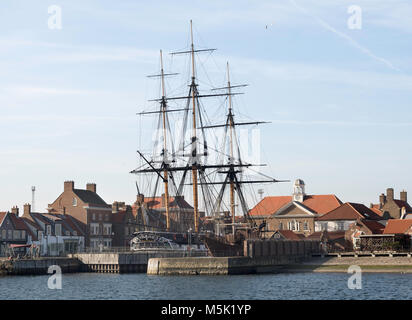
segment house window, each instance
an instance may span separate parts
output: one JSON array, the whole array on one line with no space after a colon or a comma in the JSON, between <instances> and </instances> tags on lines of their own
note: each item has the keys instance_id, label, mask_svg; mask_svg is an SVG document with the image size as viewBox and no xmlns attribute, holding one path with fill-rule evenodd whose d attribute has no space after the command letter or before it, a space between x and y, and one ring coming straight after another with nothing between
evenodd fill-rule
<instances>
[{"instance_id":1,"label":"house window","mask_svg":"<svg viewBox=\"0 0 412 320\"><path fill-rule=\"evenodd\" d=\"M46 228L46 233L47 235L51 235L51 225L47 225Z\"/></svg>"},{"instance_id":2,"label":"house window","mask_svg":"<svg viewBox=\"0 0 412 320\"><path fill-rule=\"evenodd\" d=\"M77 232L75 231L73 231L73 235L76 236L77 236Z\"/></svg>"},{"instance_id":3,"label":"house window","mask_svg":"<svg viewBox=\"0 0 412 320\"><path fill-rule=\"evenodd\" d=\"M303 226L303 230L305 231L309 231L309 225L307 221L304 221Z\"/></svg>"},{"instance_id":4,"label":"house window","mask_svg":"<svg viewBox=\"0 0 412 320\"><path fill-rule=\"evenodd\" d=\"M38 231L38 239L41 240L42 240L43 236L43 231Z\"/></svg>"},{"instance_id":5,"label":"house window","mask_svg":"<svg viewBox=\"0 0 412 320\"><path fill-rule=\"evenodd\" d=\"M20 231L18 230L14 230L13 233L13 239L20 239Z\"/></svg>"},{"instance_id":6,"label":"house window","mask_svg":"<svg viewBox=\"0 0 412 320\"><path fill-rule=\"evenodd\" d=\"M77 198L73 198L72 203L73 206L77 206Z\"/></svg>"},{"instance_id":7,"label":"house window","mask_svg":"<svg viewBox=\"0 0 412 320\"><path fill-rule=\"evenodd\" d=\"M92 215L92 220L96 220L96 215L94 212Z\"/></svg>"},{"instance_id":8,"label":"house window","mask_svg":"<svg viewBox=\"0 0 412 320\"><path fill-rule=\"evenodd\" d=\"M111 225L109 224L104 224L103 229L103 234L106 235L111 235Z\"/></svg>"},{"instance_id":9,"label":"house window","mask_svg":"<svg viewBox=\"0 0 412 320\"><path fill-rule=\"evenodd\" d=\"M105 221L109 221L109 217L108 214L105 214Z\"/></svg>"},{"instance_id":10,"label":"house window","mask_svg":"<svg viewBox=\"0 0 412 320\"><path fill-rule=\"evenodd\" d=\"M290 230L294 231L295 229L295 221L293 220L294 221L289 221L289 226L288 224L289 230Z\"/></svg>"},{"instance_id":11,"label":"house window","mask_svg":"<svg viewBox=\"0 0 412 320\"><path fill-rule=\"evenodd\" d=\"M12 230L8 230L8 239L12 239Z\"/></svg>"},{"instance_id":12,"label":"house window","mask_svg":"<svg viewBox=\"0 0 412 320\"><path fill-rule=\"evenodd\" d=\"M344 222L340 221L338 221L336 225L336 230L344 230Z\"/></svg>"},{"instance_id":13,"label":"house window","mask_svg":"<svg viewBox=\"0 0 412 320\"><path fill-rule=\"evenodd\" d=\"M55 235L57 236L61 236L62 234L62 225L60 224L55 224Z\"/></svg>"},{"instance_id":14,"label":"house window","mask_svg":"<svg viewBox=\"0 0 412 320\"><path fill-rule=\"evenodd\" d=\"M103 220L102 219L102 214L99 214L99 221Z\"/></svg>"},{"instance_id":15,"label":"house window","mask_svg":"<svg viewBox=\"0 0 412 320\"><path fill-rule=\"evenodd\" d=\"M66 231L65 234L66 236L70 236L70 232L68 231Z\"/></svg>"},{"instance_id":16,"label":"house window","mask_svg":"<svg viewBox=\"0 0 412 320\"><path fill-rule=\"evenodd\" d=\"M27 231L23 230L21 232L21 238L24 239L26 238L26 232Z\"/></svg>"},{"instance_id":17,"label":"house window","mask_svg":"<svg viewBox=\"0 0 412 320\"><path fill-rule=\"evenodd\" d=\"M91 224L90 226L91 230L91 234L94 235L98 235L99 233L99 226L96 222L96 224Z\"/></svg>"},{"instance_id":18,"label":"house window","mask_svg":"<svg viewBox=\"0 0 412 320\"><path fill-rule=\"evenodd\" d=\"M295 222L295 229L296 231L300 231L300 222L296 221Z\"/></svg>"},{"instance_id":19,"label":"house window","mask_svg":"<svg viewBox=\"0 0 412 320\"><path fill-rule=\"evenodd\" d=\"M283 224L281 221L279 224L279 230L283 230Z\"/></svg>"}]
</instances>

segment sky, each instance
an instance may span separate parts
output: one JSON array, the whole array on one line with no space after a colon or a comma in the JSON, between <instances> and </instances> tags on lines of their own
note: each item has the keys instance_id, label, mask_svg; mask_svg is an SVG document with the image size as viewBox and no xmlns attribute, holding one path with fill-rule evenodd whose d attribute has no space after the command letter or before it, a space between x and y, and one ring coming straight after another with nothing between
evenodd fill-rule
<instances>
[{"instance_id":1,"label":"sky","mask_svg":"<svg viewBox=\"0 0 412 320\"><path fill-rule=\"evenodd\" d=\"M63 191L64 180L74 180L76 188L85 188L86 183L95 182L100 196L108 203L115 201L134 202L136 193L135 176L128 173L138 165L136 150L150 146L151 119L138 117L136 113L153 107L147 100L158 96L158 84L145 76L159 72L159 48L165 52L165 69L174 71L184 64L167 53L188 47L189 21L193 20L195 41L198 48L218 48L215 53L199 58L203 68L211 72L198 85L224 85L226 61L230 61L232 83L247 83L244 94L235 98L238 113L246 118L272 122L259 128L258 159L267 164L261 171L279 179L304 179L308 194L336 194L341 200L367 204L378 201L378 195L393 186L397 198L402 189L412 192L411 166L412 90L412 19L412 3L408 1L349 0L205 1L161 1L55 0L51 1L3 0L0 5L0 197L0 211L10 210L12 206L31 202L31 186L36 186L35 209L42 212ZM292 182L262 186L265 195L289 195L292 191ZM348 20L353 14L347 10L352 4L361 8L361 29L348 28ZM56 11L49 12L50 6L61 8L61 28L50 28L50 19ZM174 94L173 84L168 84L169 92Z\"/></svg>"}]
</instances>

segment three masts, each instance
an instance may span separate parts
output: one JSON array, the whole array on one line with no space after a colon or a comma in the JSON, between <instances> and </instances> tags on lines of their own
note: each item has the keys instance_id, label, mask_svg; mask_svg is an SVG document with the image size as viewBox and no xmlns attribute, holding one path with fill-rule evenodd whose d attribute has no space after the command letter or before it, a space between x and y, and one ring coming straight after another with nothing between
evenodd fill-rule
<instances>
[{"instance_id":1,"label":"three masts","mask_svg":"<svg viewBox=\"0 0 412 320\"><path fill-rule=\"evenodd\" d=\"M211 52L216 49L194 49L192 21L190 21L190 50L170 53L174 55L189 54L191 62L191 78L188 95L178 97L166 97L165 77L169 75L175 75L175 73L164 73L162 49L160 52L160 74L150 77L160 77L162 98L154 100L160 103L160 110L138 113L142 115L155 113L159 114L163 139L162 160L158 167L153 159L148 160L139 150L138 153L147 164L130 172L133 173L155 173L163 181L165 202L166 231L171 231L170 187L170 182L172 182L176 195L181 195L188 171L191 171L191 180L193 200L193 224L195 233L199 233L199 184L203 193L204 207L209 209L209 215L219 220L226 187L229 184L229 209L232 222L232 234L236 233L236 199L235 194L236 192L246 221L250 226L253 222L248 214L248 208L241 184L252 183L279 182L278 180L267 177L263 180L248 181L242 180L239 176L244 168L250 168L252 164L242 162L239 145L237 145L237 154L235 155L235 147L237 140L235 128L240 125L253 125L264 123L260 121L235 123L231 97L241 93L233 92L233 88L243 87L247 85L230 85L229 63L227 63L227 87L215 88L211 90L226 91L210 94L200 94L196 82L195 53L204 52ZM191 128L190 149L189 153L185 154L185 143L183 139L180 150L183 156L189 159L181 165L177 164L176 157L180 155L173 150L168 151L168 139L169 125L168 116L169 112L184 112L183 133L191 121ZM228 162L220 164L203 164L200 158L208 155L208 148L205 129L224 128L225 139L229 137L229 149ZM228 104L228 111L225 124L204 126L200 106L200 98L214 97L227 96ZM168 109L169 100L186 100L186 106L181 109ZM211 181L205 171L212 169L225 176L222 181ZM211 196L213 192L209 189L213 185L221 185L220 190L213 200ZM182 172L179 187L176 183L175 176L177 172ZM202 143L204 150L199 150ZM183 134L181 139L185 138Z\"/></svg>"}]
</instances>

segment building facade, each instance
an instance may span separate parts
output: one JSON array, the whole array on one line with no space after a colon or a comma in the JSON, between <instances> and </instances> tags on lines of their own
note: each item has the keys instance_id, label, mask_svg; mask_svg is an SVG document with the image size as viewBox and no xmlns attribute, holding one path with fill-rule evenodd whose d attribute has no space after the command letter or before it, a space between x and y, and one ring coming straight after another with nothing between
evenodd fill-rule
<instances>
[{"instance_id":1,"label":"building facade","mask_svg":"<svg viewBox=\"0 0 412 320\"><path fill-rule=\"evenodd\" d=\"M52 214L60 214L69 215L73 217L84 225L85 243L86 247L97 248L111 248L114 236L112 228L112 209L97 193L96 188L96 184L92 183L88 183L85 189L75 189L73 181L64 181L64 190L53 203L49 204L48 208L48 212Z\"/></svg>"},{"instance_id":2,"label":"building facade","mask_svg":"<svg viewBox=\"0 0 412 320\"><path fill-rule=\"evenodd\" d=\"M293 192L292 196L273 196L265 197L253 208L248 213L258 226L263 222L266 222L265 233L267 233L266 237L270 237L276 230L289 230L307 236L315 231L315 219L340 206L342 203L336 196L331 194L327 195L309 195L305 193L305 184L302 179L297 179L294 184Z\"/></svg>"}]
</instances>

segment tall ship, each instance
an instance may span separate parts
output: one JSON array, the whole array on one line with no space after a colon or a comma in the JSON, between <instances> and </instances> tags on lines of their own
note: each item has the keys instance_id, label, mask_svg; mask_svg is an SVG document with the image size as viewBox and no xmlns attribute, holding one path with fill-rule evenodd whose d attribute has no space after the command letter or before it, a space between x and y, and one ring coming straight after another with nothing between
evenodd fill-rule
<instances>
[{"instance_id":1,"label":"tall ship","mask_svg":"<svg viewBox=\"0 0 412 320\"><path fill-rule=\"evenodd\" d=\"M265 121L238 121L234 101L236 96L244 93L240 91L247 84L231 84L229 62L226 63L225 82L219 86L213 86L206 73L206 80L200 78L200 73L208 70L201 59L201 55L211 56L216 49L203 48L195 46L192 22L190 20L190 41L185 49L170 53L171 60L184 56L188 69L181 78L184 83L178 83L172 79L179 78L180 73L164 71L164 56L160 49L160 71L147 77L159 80L160 96L149 101L149 106L138 114L144 123L155 120L154 133L152 137L146 135L144 139L153 150L137 150L139 166L130 172L137 175L136 183L138 198L136 211L145 232L168 234L170 239L182 234L188 234L191 241L204 244L212 255L237 255L242 249L241 244L244 239L259 238L265 225L261 223L258 226L249 214L250 202L256 202L256 195L254 185L281 181L265 175L258 170L263 164L245 161L242 155L242 150L248 143L239 133L239 128L254 126L266 123Z\"/></svg>"}]
</instances>

